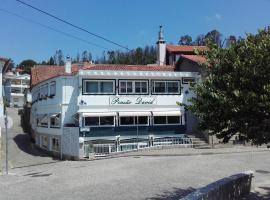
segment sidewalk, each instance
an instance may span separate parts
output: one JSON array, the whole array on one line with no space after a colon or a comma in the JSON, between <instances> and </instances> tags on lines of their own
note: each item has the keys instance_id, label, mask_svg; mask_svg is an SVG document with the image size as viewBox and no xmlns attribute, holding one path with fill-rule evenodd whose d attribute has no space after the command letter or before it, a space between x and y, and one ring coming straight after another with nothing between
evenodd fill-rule
<instances>
[{"instance_id":1,"label":"sidewalk","mask_svg":"<svg viewBox=\"0 0 270 200\"><path fill-rule=\"evenodd\" d=\"M265 151L269 151L270 154L270 149L265 146L260 147L246 146L242 146L236 145L238 146L232 146L223 148L205 149L184 148L174 147L176 148L170 148L150 149L152 148L142 149L130 152L123 152L113 153L104 157L98 157L88 160L106 159L118 157L122 157L143 156L189 156L219 154L224 154L241 153L250 152L251 154L253 153Z\"/></svg>"}]
</instances>

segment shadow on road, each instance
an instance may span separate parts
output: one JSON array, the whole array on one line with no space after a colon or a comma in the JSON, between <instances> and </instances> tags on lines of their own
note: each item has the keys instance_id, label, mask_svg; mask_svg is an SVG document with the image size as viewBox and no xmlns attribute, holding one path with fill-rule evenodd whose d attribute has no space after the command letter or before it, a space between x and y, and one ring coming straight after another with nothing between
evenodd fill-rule
<instances>
[{"instance_id":1,"label":"shadow on road","mask_svg":"<svg viewBox=\"0 0 270 200\"><path fill-rule=\"evenodd\" d=\"M31 144L31 140L29 135L27 134L18 134L13 138L19 149L24 152L31 155L36 156L45 157L49 157L46 153L36 148L35 148L33 144Z\"/></svg>"},{"instance_id":2,"label":"shadow on road","mask_svg":"<svg viewBox=\"0 0 270 200\"><path fill-rule=\"evenodd\" d=\"M148 200L180 200L178 199L182 198L192 192L196 190L195 189L191 187L190 187L186 189L177 188L173 188L173 191L166 191L162 193L164 194L158 194L154 197L148 198L145 199Z\"/></svg>"}]
</instances>

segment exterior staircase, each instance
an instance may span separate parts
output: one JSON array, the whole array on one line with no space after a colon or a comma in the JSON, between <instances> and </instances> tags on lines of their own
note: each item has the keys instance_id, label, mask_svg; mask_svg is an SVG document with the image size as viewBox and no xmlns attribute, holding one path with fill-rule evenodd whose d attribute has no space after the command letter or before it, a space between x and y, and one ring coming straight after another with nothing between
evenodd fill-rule
<instances>
[{"instance_id":1,"label":"exterior staircase","mask_svg":"<svg viewBox=\"0 0 270 200\"><path fill-rule=\"evenodd\" d=\"M210 149L211 147L206 141L206 139L204 137L197 134L196 135L194 134L190 135L188 135L190 139L191 138L193 144L193 148L198 149Z\"/></svg>"}]
</instances>

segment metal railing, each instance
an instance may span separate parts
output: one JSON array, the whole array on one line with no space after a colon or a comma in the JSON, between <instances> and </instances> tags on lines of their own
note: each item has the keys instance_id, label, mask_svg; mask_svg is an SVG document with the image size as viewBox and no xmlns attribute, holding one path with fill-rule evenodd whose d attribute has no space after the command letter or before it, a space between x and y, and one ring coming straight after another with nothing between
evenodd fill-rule
<instances>
[{"instance_id":1,"label":"metal railing","mask_svg":"<svg viewBox=\"0 0 270 200\"><path fill-rule=\"evenodd\" d=\"M94 156L105 156L112 153L121 152L125 152L154 147L156 146L160 146L179 145L188 146L192 147L192 139L187 137L170 137L166 138L154 138L140 142L121 143L117 144L112 143L108 144L91 144L89 147L89 153L93 155Z\"/></svg>"}]
</instances>

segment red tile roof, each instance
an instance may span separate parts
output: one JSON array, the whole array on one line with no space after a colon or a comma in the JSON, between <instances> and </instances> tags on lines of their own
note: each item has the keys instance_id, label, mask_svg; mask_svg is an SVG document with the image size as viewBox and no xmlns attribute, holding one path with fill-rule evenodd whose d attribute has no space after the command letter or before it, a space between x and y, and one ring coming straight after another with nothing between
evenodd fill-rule
<instances>
[{"instance_id":1,"label":"red tile roof","mask_svg":"<svg viewBox=\"0 0 270 200\"><path fill-rule=\"evenodd\" d=\"M83 67L84 70L101 70L126 71L173 71L175 70L174 66L170 66L150 65L116 65L98 64L92 64Z\"/></svg>"},{"instance_id":2,"label":"red tile roof","mask_svg":"<svg viewBox=\"0 0 270 200\"><path fill-rule=\"evenodd\" d=\"M182 53L180 54L189 53L194 53L195 49L198 49L200 51L207 51L208 49L208 47L204 46L195 46L179 45L166 45L166 47L167 51L175 53Z\"/></svg>"},{"instance_id":3,"label":"red tile roof","mask_svg":"<svg viewBox=\"0 0 270 200\"><path fill-rule=\"evenodd\" d=\"M168 66L150 65L122 65L100 64L95 64L83 63L85 64L81 66L77 64L73 64L72 67L72 74L66 74L65 71L64 66L41 65L34 66L31 70L31 87L32 87L46 80L60 76L65 76L72 75L76 74L79 70L79 69L86 70L101 70L122 71L174 71L176 67L172 66Z\"/></svg>"},{"instance_id":4,"label":"red tile roof","mask_svg":"<svg viewBox=\"0 0 270 200\"><path fill-rule=\"evenodd\" d=\"M65 73L65 71L64 66L48 65L36 65L38 66L34 66L31 70L31 86L33 86L37 85L37 84L52 78L64 75L69 75ZM72 74L76 73L78 70L77 66L72 66Z\"/></svg>"},{"instance_id":5,"label":"red tile roof","mask_svg":"<svg viewBox=\"0 0 270 200\"><path fill-rule=\"evenodd\" d=\"M181 55L181 57L188 59L194 62L201 63L206 63L206 61L207 61L205 57L197 55Z\"/></svg>"}]
</instances>

